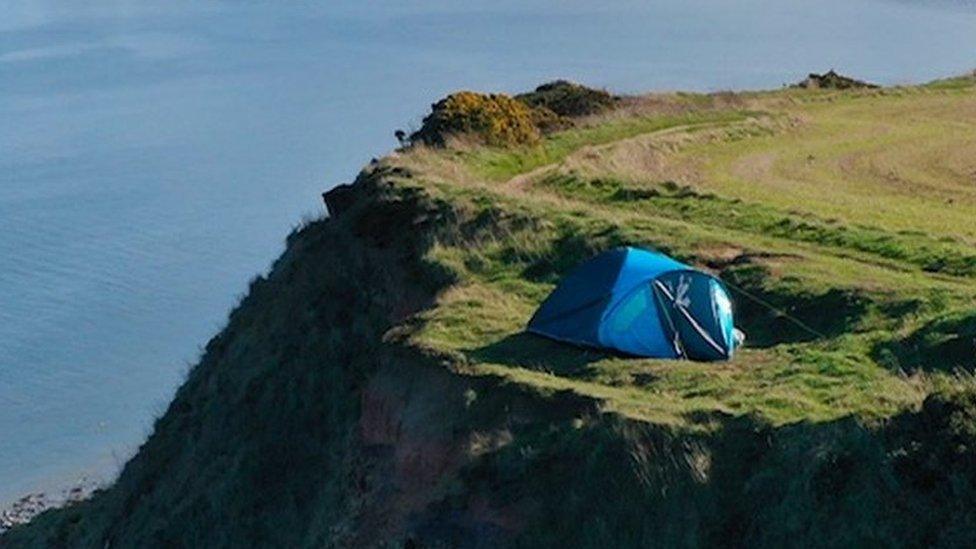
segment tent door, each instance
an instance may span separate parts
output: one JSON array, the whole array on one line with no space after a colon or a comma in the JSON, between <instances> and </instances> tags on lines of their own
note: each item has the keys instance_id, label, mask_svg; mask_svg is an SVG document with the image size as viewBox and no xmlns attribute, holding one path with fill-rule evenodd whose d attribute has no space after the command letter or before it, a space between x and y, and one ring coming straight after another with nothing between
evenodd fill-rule
<instances>
[{"instance_id":1,"label":"tent door","mask_svg":"<svg viewBox=\"0 0 976 549\"><path fill-rule=\"evenodd\" d=\"M711 278L704 274L687 271L683 272L670 273L653 281L654 291L659 296L661 313L669 319L665 323L672 327L684 357L695 360L726 360L730 354L718 320L713 313L715 309L711 289Z\"/></svg>"}]
</instances>

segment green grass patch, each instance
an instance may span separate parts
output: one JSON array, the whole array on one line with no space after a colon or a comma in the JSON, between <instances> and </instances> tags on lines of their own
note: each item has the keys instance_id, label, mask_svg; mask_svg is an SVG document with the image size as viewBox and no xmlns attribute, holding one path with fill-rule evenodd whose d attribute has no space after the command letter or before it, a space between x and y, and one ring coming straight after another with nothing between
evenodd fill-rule
<instances>
[{"instance_id":1,"label":"green grass patch","mask_svg":"<svg viewBox=\"0 0 976 549\"><path fill-rule=\"evenodd\" d=\"M585 146L596 146L653 132L657 132L680 127L693 128L741 122L758 113L745 111L707 110L676 115L615 118L603 123L561 131L546 137L538 146L514 148L485 147L459 153L460 160L471 167L476 174L492 181L501 181L542 166L560 161L573 152Z\"/></svg>"},{"instance_id":2,"label":"green grass patch","mask_svg":"<svg viewBox=\"0 0 976 549\"><path fill-rule=\"evenodd\" d=\"M539 304L567 270L598 251L648 238L639 228L609 222L596 210L577 209L536 211L531 204L507 205L510 199L481 190L457 191L452 200L466 211L465 240L434 246L428 260L448 267L459 283L440 296L436 307L422 314L411 342L416 345L461 357L477 372L550 391L568 391L605 401L607 407L637 418L692 429L705 428L715 413L758 416L777 425L804 420L827 421L851 414L882 418L919 402L926 392L921 382L903 377L874 359L872 344L884 333L915 319L921 308L901 293L812 286L801 278L776 276L758 264L729 265L723 277L823 334L813 338L771 310L741 299L739 320L754 337L749 348L728 364L712 364L627 358L600 351L561 344L523 333L524 326ZM614 203L621 187L599 185L590 199ZM672 253L694 260L694 247L674 240ZM682 189L674 188L663 193L682 194ZM502 216L506 212L520 211L519 216Z\"/></svg>"},{"instance_id":3,"label":"green grass patch","mask_svg":"<svg viewBox=\"0 0 976 549\"><path fill-rule=\"evenodd\" d=\"M926 271L969 277L976 276L976 255L969 246L945 238L936 239L924 234L895 233L871 227L851 226L823 220L811 215L788 214L770 206L723 198L711 193L701 193L688 186L667 182L654 186L633 186L614 179L586 179L564 174L546 177L540 184L542 188L569 197L651 212L658 216L668 216L698 224L708 224L746 232L868 254L910 265Z\"/></svg>"}]
</instances>

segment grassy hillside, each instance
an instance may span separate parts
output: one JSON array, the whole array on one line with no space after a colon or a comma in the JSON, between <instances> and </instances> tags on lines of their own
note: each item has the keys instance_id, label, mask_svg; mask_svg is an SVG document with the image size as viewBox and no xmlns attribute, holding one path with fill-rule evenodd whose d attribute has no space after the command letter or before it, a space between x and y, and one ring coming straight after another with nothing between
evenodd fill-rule
<instances>
[{"instance_id":1,"label":"grassy hillside","mask_svg":"<svg viewBox=\"0 0 976 549\"><path fill-rule=\"evenodd\" d=\"M971 546L976 540L976 234L976 81L962 77L916 87L844 90L789 90L734 94L674 94L616 98L591 114L566 119L530 145L476 145L476 136L450 136L445 146L414 145L368 166L354 183L327 196L335 215L297 230L270 275L255 282L116 484L83 503L48 513L0 538L0 547L274 546L853 546ZM727 280L749 345L730 362L713 364L633 359L561 345L521 333L532 312L568 269L597 252L624 244L660 249Z\"/></svg>"},{"instance_id":2,"label":"grassy hillside","mask_svg":"<svg viewBox=\"0 0 976 549\"><path fill-rule=\"evenodd\" d=\"M955 369L976 366L972 336L976 313L976 97L971 86L940 84L924 87L845 92L786 91L728 96L654 96L632 100L627 109L581 122L578 128L549 136L540 147L528 149L414 150L384 161L409 171L411 183L473 211L490 228L473 244L442 243L430 256L451 269L459 282L441 296L411 340L418 345L460 355L478 369L528 384L565 388L606 400L607 407L636 418L688 427L701 412L757 415L776 424L807 420L824 421L848 415L881 418L915 406L939 384L954 382ZM627 243L659 249L720 275L732 285L750 347L733 362L721 365L627 359L576 350L519 333L528 317L566 269L600 250Z\"/></svg>"}]
</instances>

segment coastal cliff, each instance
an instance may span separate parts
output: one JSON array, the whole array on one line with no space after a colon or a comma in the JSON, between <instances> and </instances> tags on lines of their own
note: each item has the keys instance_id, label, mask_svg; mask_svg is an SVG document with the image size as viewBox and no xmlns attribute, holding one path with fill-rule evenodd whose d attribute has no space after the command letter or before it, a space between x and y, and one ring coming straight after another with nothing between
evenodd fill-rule
<instances>
[{"instance_id":1,"label":"coastal cliff","mask_svg":"<svg viewBox=\"0 0 976 549\"><path fill-rule=\"evenodd\" d=\"M602 110L544 117L514 108L521 121L543 120L531 143L418 142L365 168L353 182L325 194L330 216L297 228L268 275L257 278L116 482L87 499L43 514L0 537L1 547L156 547L837 546L972 546L976 538L976 386L972 380L976 260L973 227L951 223L976 213L974 126L956 124L954 112L976 112L972 78L916 87L698 95L678 94L622 98L601 94ZM718 275L740 290L737 311L751 345L728 365L636 360L563 346L520 333L525 321L563 273L593 253L626 243L661 249ZM898 191L874 213L849 209L836 197L874 192L880 188Z\"/></svg>"}]
</instances>

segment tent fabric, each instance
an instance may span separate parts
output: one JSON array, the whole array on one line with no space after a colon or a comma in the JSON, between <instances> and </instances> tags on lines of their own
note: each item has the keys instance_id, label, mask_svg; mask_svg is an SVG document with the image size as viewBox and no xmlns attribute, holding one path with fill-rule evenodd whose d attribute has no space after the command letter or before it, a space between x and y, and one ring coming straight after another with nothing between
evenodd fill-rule
<instances>
[{"instance_id":1,"label":"tent fabric","mask_svg":"<svg viewBox=\"0 0 976 549\"><path fill-rule=\"evenodd\" d=\"M720 360L730 358L736 346L731 301L723 284L717 279L660 253L629 247L605 252L581 264L566 276L538 309L528 325L528 331L557 340L585 346L610 349L637 356L661 358L689 358L695 360Z\"/></svg>"},{"instance_id":2,"label":"tent fabric","mask_svg":"<svg viewBox=\"0 0 976 549\"><path fill-rule=\"evenodd\" d=\"M683 356L695 360L722 360L730 357L734 348L734 329L732 318L731 302L721 283L709 275L698 271L675 271L660 276L653 282L655 289L664 297L661 301L663 307L672 320L683 348Z\"/></svg>"}]
</instances>

